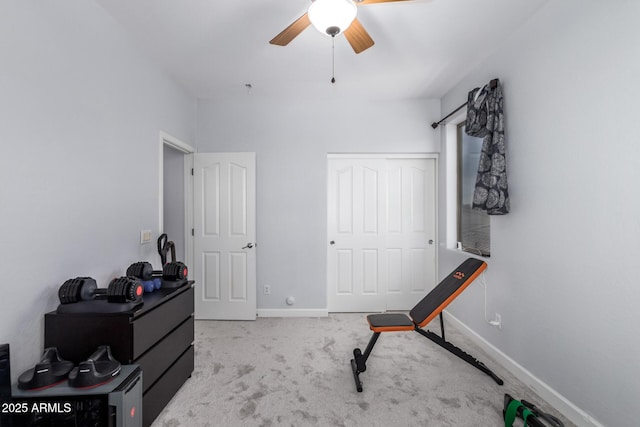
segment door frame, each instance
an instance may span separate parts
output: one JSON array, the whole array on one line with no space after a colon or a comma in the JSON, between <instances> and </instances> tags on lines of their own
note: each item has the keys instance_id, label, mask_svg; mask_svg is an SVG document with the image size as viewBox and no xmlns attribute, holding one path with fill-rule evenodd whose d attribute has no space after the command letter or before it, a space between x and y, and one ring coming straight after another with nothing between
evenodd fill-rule
<instances>
[{"instance_id":1,"label":"door frame","mask_svg":"<svg viewBox=\"0 0 640 427\"><path fill-rule=\"evenodd\" d=\"M435 251L434 273L437 285L439 275L438 271L439 261L439 245L440 247L439 233L439 153L428 153L423 153L328 153L326 166L327 174L327 198L329 193L328 181L329 175L329 160L334 159L434 159L434 165L434 237L436 246ZM328 268L329 246L327 246L325 266L327 266L326 279L326 305L328 311L329 309L330 278L328 272ZM329 242L330 239L328 226L327 225L325 242ZM329 214L327 205L326 218L326 225L329 221Z\"/></svg>"},{"instance_id":2,"label":"door frame","mask_svg":"<svg viewBox=\"0 0 640 427\"><path fill-rule=\"evenodd\" d=\"M192 209L192 200L193 186L191 177L192 154L196 151L193 147L176 137L164 131L159 131L158 168L159 172L158 176L159 188L158 198L159 202L158 209L158 237L164 232L164 185L163 181L164 175L164 147L165 145L184 153L184 189L185 193L184 204L185 222L184 226L185 244L185 262L187 266L192 265L192 253L193 241L191 235L191 230L193 226Z\"/></svg>"}]
</instances>

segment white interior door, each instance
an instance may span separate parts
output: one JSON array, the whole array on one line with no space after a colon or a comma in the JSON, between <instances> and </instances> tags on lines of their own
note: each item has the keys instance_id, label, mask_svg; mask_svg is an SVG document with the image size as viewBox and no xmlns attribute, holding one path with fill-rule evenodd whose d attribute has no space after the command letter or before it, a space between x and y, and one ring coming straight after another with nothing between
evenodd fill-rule
<instances>
[{"instance_id":1,"label":"white interior door","mask_svg":"<svg viewBox=\"0 0 640 427\"><path fill-rule=\"evenodd\" d=\"M330 158L328 164L328 309L332 312L368 312L411 309L425 294L435 286L436 274L436 163L435 158Z\"/></svg>"},{"instance_id":2,"label":"white interior door","mask_svg":"<svg viewBox=\"0 0 640 427\"><path fill-rule=\"evenodd\" d=\"M199 153L194 155L194 275L196 292L195 303L195 318L202 319L256 320L256 256L255 197L255 153Z\"/></svg>"}]
</instances>

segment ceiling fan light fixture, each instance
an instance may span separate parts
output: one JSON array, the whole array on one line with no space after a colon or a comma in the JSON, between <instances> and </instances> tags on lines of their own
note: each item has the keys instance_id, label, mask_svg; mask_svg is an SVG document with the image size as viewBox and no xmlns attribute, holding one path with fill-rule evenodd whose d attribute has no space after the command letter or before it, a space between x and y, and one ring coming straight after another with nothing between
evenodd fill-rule
<instances>
[{"instance_id":1,"label":"ceiling fan light fixture","mask_svg":"<svg viewBox=\"0 0 640 427\"><path fill-rule=\"evenodd\" d=\"M322 33L333 37L341 33L349 27L357 15L357 8L352 0L315 0L309 8L308 13L309 19L315 28Z\"/></svg>"}]
</instances>

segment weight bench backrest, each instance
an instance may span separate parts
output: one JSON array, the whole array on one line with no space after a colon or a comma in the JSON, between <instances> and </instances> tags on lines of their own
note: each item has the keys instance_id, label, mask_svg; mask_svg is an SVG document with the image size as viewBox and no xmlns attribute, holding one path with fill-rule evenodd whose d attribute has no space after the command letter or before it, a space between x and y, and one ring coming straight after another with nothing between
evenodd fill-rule
<instances>
[{"instance_id":1,"label":"weight bench backrest","mask_svg":"<svg viewBox=\"0 0 640 427\"><path fill-rule=\"evenodd\" d=\"M472 282L486 269L487 265L485 262L474 258L469 258L444 279L417 304L410 312L410 316L415 324L422 328L426 325L438 315Z\"/></svg>"}]
</instances>

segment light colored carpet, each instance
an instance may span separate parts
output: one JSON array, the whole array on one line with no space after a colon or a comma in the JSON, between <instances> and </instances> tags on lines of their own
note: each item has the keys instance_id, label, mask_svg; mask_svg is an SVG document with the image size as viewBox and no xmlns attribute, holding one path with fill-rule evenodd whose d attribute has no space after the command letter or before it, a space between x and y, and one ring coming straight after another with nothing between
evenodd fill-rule
<instances>
[{"instance_id":1,"label":"light colored carpet","mask_svg":"<svg viewBox=\"0 0 640 427\"><path fill-rule=\"evenodd\" d=\"M153 427L206 426L503 426L502 415L504 393L533 402L545 410L559 416L529 389L493 361L462 334L447 325L446 339L484 363L505 381L505 386L498 386L490 377L414 332L382 333L367 363L367 371L360 375L365 390L360 394L356 390L350 364L354 347L359 347L364 351L371 334L363 314L332 314L322 318L259 318L255 322L233 321L195 321L195 369L193 374L155 421ZM440 333L439 325L435 320L427 329ZM572 425L560 416L568 427Z\"/></svg>"}]
</instances>

